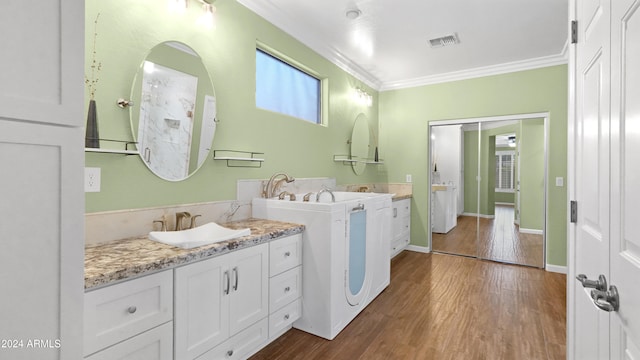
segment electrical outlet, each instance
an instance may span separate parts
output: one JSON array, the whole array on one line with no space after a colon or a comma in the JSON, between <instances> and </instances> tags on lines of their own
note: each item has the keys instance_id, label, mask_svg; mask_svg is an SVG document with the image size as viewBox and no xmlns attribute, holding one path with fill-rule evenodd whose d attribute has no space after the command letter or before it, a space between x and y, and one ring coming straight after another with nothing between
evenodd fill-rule
<instances>
[{"instance_id":1,"label":"electrical outlet","mask_svg":"<svg viewBox=\"0 0 640 360\"><path fill-rule=\"evenodd\" d=\"M85 167L85 192L100 192L100 182L101 168Z\"/></svg>"},{"instance_id":2,"label":"electrical outlet","mask_svg":"<svg viewBox=\"0 0 640 360\"><path fill-rule=\"evenodd\" d=\"M556 180L556 186L558 187L562 187L564 186L564 182L563 177L556 177L555 182Z\"/></svg>"},{"instance_id":3,"label":"electrical outlet","mask_svg":"<svg viewBox=\"0 0 640 360\"><path fill-rule=\"evenodd\" d=\"M412 176L411 174L407 174L406 177L406 181L407 183L411 183L412 181Z\"/></svg>"}]
</instances>

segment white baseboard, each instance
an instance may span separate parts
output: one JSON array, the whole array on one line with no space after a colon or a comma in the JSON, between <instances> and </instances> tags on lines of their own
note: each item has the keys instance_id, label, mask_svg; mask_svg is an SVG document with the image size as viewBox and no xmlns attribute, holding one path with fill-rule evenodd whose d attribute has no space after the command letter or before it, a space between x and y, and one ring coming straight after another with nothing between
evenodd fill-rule
<instances>
[{"instance_id":1,"label":"white baseboard","mask_svg":"<svg viewBox=\"0 0 640 360\"><path fill-rule=\"evenodd\" d=\"M404 249L407 250L416 252L427 253L431 253L431 251L430 247L419 246L415 245L409 245Z\"/></svg>"},{"instance_id":2,"label":"white baseboard","mask_svg":"<svg viewBox=\"0 0 640 360\"><path fill-rule=\"evenodd\" d=\"M478 217L491 219L495 218L495 215L487 215L483 214L471 213L463 212L462 215L467 216L468 216Z\"/></svg>"},{"instance_id":3,"label":"white baseboard","mask_svg":"<svg viewBox=\"0 0 640 360\"><path fill-rule=\"evenodd\" d=\"M558 273L567 274L567 267L565 266L561 266L549 264L546 264L545 269L546 271Z\"/></svg>"},{"instance_id":4,"label":"white baseboard","mask_svg":"<svg viewBox=\"0 0 640 360\"><path fill-rule=\"evenodd\" d=\"M516 205L514 203L502 202L494 202L495 205L505 205L512 206Z\"/></svg>"},{"instance_id":5,"label":"white baseboard","mask_svg":"<svg viewBox=\"0 0 640 360\"><path fill-rule=\"evenodd\" d=\"M520 228L519 231L521 233L534 234L541 235L543 234L543 230L538 229L534 229Z\"/></svg>"}]
</instances>

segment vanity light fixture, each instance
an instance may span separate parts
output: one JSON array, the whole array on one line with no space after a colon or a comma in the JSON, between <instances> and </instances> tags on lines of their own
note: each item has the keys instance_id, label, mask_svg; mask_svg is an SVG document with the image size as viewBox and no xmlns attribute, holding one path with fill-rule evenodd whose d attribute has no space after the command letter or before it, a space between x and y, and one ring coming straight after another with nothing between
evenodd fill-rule
<instances>
[{"instance_id":1,"label":"vanity light fixture","mask_svg":"<svg viewBox=\"0 0 640 360\"><path fill-rule=\"evenodd\" d=\"M198 20L198 22L209 28L214 26L214 15L216 11L216 7L212 4L216 1L214 0L199 0L202 4L203 13Z\"/></svg>"},{"instance_id":2,"label":"vanity light fixture","mask_svg":"<svg viewBox=\"0 0 640 360\"><path fill-rule=\"evenodd\" d=\"M362 105L365 105L369 107L372 106L372 101L373 97L367 92L361 88L360 87L356 87L355 89L354 87L354 97L355 101Z\"/></svg>"}]
</instances>

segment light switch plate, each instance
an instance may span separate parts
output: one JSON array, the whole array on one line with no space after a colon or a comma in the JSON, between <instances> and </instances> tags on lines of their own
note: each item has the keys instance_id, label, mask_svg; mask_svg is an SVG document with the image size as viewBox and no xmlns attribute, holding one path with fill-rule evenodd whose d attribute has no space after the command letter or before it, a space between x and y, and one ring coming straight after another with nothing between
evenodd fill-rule
<instances>
[{"instance_id":1,"label":"light switch plate","mask_svg":"<svg viewBox=\"0 0 640 360\"><path fill-rule=\"evenodd\" d=\"M563 177L556 177L555 182L557 187L563 187L564 185L564 181Z\"/></svg>"},{"instance_id":2,"label":"light switch plate","mask_svg":"<svg viewBox=\"0 0 640 360\"><path fill-rule=\"evenodd\" d=\"M85 167L85 192L100 192L100 181L101 169L92 167Z\"/></svg>"},{"instance_id":3,"label":"light switch plate","mask_svg":"<svg viewBox=\"0 0 640 360\"><path fill-rule=\"evenodd\" d=\"M407 183L411 183L412 181L412 176L411 174L407 174L406 177L406 181Z\"/></svg>"}]
</instances>

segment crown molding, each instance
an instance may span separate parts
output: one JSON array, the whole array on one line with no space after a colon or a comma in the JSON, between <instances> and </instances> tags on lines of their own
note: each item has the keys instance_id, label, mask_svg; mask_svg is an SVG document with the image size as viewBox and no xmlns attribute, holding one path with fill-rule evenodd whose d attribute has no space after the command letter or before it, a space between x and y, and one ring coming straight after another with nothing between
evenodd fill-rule
<instances>
[{"instance_id":1,"label":"crown molding","mask_svg":"<svg viewBox=\"0 0 640 360\"><path fill-rule=\"evenodd\" d=\"M269 1L261 0L236 0L241 4L256 14L296 39L344 71L373 89L381 92L386 91L470 79L560 65L568 64L568 52L569 44L568 39L560 54L543 57L464 70L409 79L397 81L383 82L379 79L345 56L339 51L326 43L320 34L315 34L303 25L298 24L289 17L284 10L279 8Z\"/></svg>"},{"instance_id":2,"label":"crown molding","mask_svg":"<svg viewBox=\"0 0 640 360\"><path fill-rule=\"evenodd\" d=\"M568 60L564 54L549 56L501 64L441 74L427 76L399 81L383 83L379 91L385 91L422 86L469 79L497 75L546 67L567 64Z\"/></svg>"}]
</instances>

